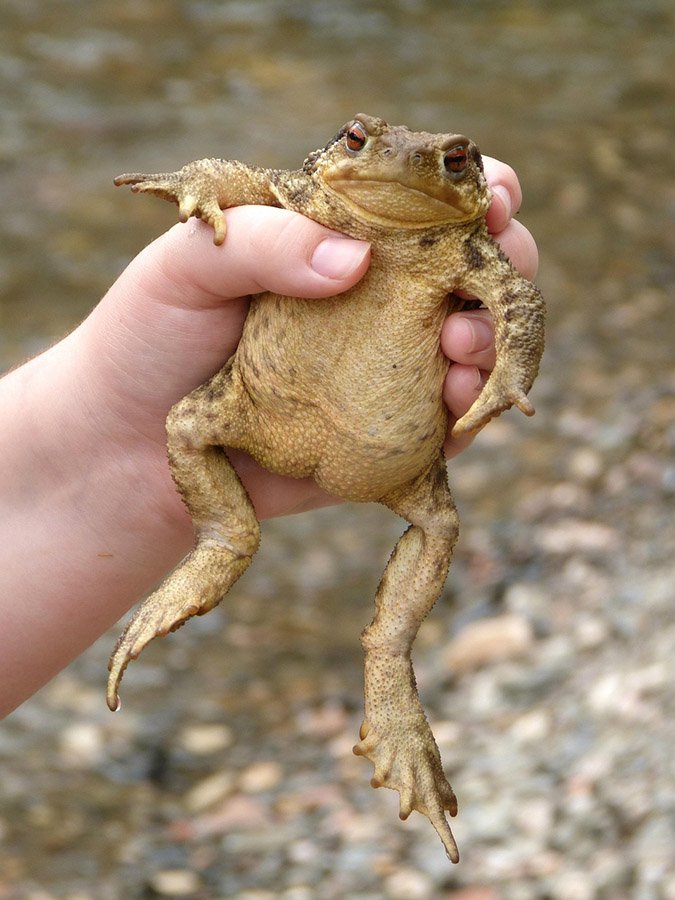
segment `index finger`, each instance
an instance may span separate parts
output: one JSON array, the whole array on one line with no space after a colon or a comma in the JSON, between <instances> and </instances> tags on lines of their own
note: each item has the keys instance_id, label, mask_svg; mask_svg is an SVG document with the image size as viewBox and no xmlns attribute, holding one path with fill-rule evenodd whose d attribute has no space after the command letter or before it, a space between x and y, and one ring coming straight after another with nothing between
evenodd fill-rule
<instances>
[{"instance_id":1,"label":"index finger","mask_svg":"<svg viewBox=\"0 0 675 900\"><path fill-rule=\"evenodd\" d=\"M519 211L522 201L522 192L518 178L513 168L507 164L491 157L483 157L484 173L492 194L492 201L486 217L489 231L494 234L501 232L508 224L509 220Z\"/></svg>"}]
</instances>

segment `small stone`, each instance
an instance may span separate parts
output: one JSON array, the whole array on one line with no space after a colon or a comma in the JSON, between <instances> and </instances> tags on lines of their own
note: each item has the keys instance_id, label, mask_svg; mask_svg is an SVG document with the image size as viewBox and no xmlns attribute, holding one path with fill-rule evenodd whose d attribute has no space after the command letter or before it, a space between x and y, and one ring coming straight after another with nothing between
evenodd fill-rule
<instances>
[{"instance_id":1,"label":"small stone","mask_svg":"<svg viewBox=\"0 0 675 900\"><path fill-rule=\"evenodd\" d=\"M545 739L551 732L552 723L550 711L541 709L543 710L534 710L524 714L514 721L510 729L512 736L520 743L526 744L531 743L537 743Z\"/></svg>"},{"instance_id":2,"label":"small stone","mask_svg":"<svg viewBox=\"0 0 675 900\"><path fill-rule=\"evenodd\" d=\"M314 889L307 885L296 885L287 889L280 895L283 900L313 900L316 896Z\"/></svg>"},{"instance_id":3,"label":"small stone","mask_svg":"<svg viewBox=\"0 0 675 900\"><path fill-rule=\"evenodd\" d=\"M239 778L239 788L246 793L257 793L273 789L283 780L283 771L281 766L277 762L271 761L261 761L253 764L243 771Z\"/></svg>"},{"instance_id":4,"label":"small stone","mask_svg":"<svg viewBox=\"0 0 675 900\"><path fill-rule=\"evenodd\" d=\"M304 710L297 716L298 727L305 734L324 739L341 733L346 727L348 720L348 714L342 705L327 704L318 709Z\"/></svg>"},{"instance_id":5,"label":"small stone","mask_svg":"<svg viewBox=\"0 0 675 900\"><path fill-rule=\"evenodd\" d=\"M552 828L555 812L554 805L548 797L534 797L521 801L514 810L514 822L523 833L537 840L541 845L545 845Z\"/></svg>"},{"instance_id":6,"label":"small stone","mask_svg":"<svg viewBox=\"0 0 675 900\"><path fill-rule=\"evenodd\" d=\"M453 891L446 895L447 900L499 900L499 896L495 890L487 886L470 886L472 887L463 888L456 891Z\"/></svg>"},{"instance_id":7,"label":"small stone","mask_svg":"<svg viewBox=\"0 0 675 900\"><path fill-rule=\"evenodd\" d=\"M191 812L199 812L220 801L233 790L235 779L231 772L222 772L204 778L192 787L185 797L185 806Z\"/></svg>"},{"instance_id":8,"label":"small stone","mask_svg":"<svg viewBox=\"0 0 675 900\"><path fill-rule=\"evenodd\" d=\"M424 873L413 868L400 869L389 876L385 881L386 896L392 900L425 900L434 896L435 892L433 881Z\"/></svg>"},{"instance_id":9,"label":"small stone","mask_svg":"<svg viewBox=\"0 0 675 900\"><path fill-rule=\"evenodd\" d=\"M534 534L533 538L539 548L549 553L565 555L577 552L582 553L608 552L616 550L620 543L617 532L612 528L600 522L585 521L580 519L568 518L554 524L543 526Z\"/></svg>"},{"instance_id":10,"label":"small stone","mask_svg":"<svg viewBox=\"0 0 675 900\"><path fill-rule=\"evenodd\" d=\"M288 855L290 860L295 863L305 865L312 864L320 858L321 852L316 844L309 840L299 840L292 843L288 849Z\"/></svg>"},{"instance_id":11,"label":"small stone","mask_svg":"<svg viewBox=\"0 0 675 900\"><path fill-rule=\"evenodd\" d=\"M99 763L104 754L104 741L100 728L91 723L79 723L68 726L60 735L60 752L65 762L74 768L87 768Z\"/></svg>"},{"instance_id":12,"label":"small stone","mask_svg":"<svg viewBox=\"0 0 675 900\"><path fill-rule=\"evenodd\" d=\"M195 873L185 869L168 869L157 872L151 880L150 885L155 892L163 896L178 897L186 897L199 891L200 887L200 881L198 877Z\"/></svg>"},{"instance_id":13,"label":"small stone","mask_svg":"<svg viewBox=\"0 0 675 900\"><path fill-rule=\"evenodd\" d=\"M584 650L595 649L602 645L608 639L609 633L607 624L599 617L581 613L574 626L576 642L579 648Z\"/></svg>"},{"instance_id":14,"label":"small stone","mask_svg":"<svg viewBox=\"0 0 675 900\"><path fill-rule=\"evenodd\" d=\"M534 639L532 628L527 619L517 614L508 614L470 623L454 639L444 655L444 664L455 673L464 673L487 665L521 656L530 650L533 645Z\"/></svg>"},{"instance_id":15,"label":"small stone","mask_svg":"<svg viewBox=\"0 0 675 900\"><path fill-rule=\"evenodd\" d=\"M181 735L180 742L182 746L187 752L197 755L205 755L220 751L229 747L234 743L234 737L231 729L224 725L211 724L190 726L184 729Z\"/></svg>"},{"instance_id":16,"label":"small stone","mask_svg":"<svg viewBox=\"0 0 675 900\"><path fill-rule=\"evenodd\" d=\"M561 873L553 880L554 888L553 895L560 900L593 900L597 895L591 879L584 873L580 871L571 869Z\"/></svg>"},{"instance_id":17,"label":"small stone","mask_svg":"<svg viewBox=\"0 0 675 900\"><path fill-rule=\"evenodd\" d=\"M568 463L569 473L571 477L579 481L585 482L597 479L604 472L604 467L602 458L598 452L592 448L588 447L582 447L574 452L571 456Z\"/></svg>"},{"instance_id":18,"label":"small stone","mask_svg":"<svg viewBox=\"0 0 675 900\"><path fill-rule=\"evenodd\" d=\"M236 832L254 831L266 827L269 823L268 812L261 802L251 797L239 794L228 797L213 810L202 813L190 819L180 819L172 822L168 830L171 839L179 841L199 841L214 835L221 835Z\"/></svg>"}]
</instances>

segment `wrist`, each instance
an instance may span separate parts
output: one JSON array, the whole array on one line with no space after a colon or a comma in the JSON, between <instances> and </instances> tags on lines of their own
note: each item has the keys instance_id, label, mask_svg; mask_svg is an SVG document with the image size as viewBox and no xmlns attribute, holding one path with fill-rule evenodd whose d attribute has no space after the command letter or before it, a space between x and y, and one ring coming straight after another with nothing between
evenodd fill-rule
<instances>
[{"instance_id":1,"label":"wrist","mask_svg":"<svg viewBox=\"0 0 675 900\"><path fill-rule=\"evenodd\" d=\"M12 425L0 432L0 495L3 499L0 544L3 556L0 579L0 608L4 622L0 645L0 717L19 704L103 633L175 563L191 544L191 526L174 491L159 449L154 460L147 441L117 431L101 412L91 409L97 397L80 370L79 334L75 333L45 353L0 380L0 419Z\"/></svg>"},{"instance_id":2,"label":"wrist","mask_svg":"<svg viewBox=\"0 0 675 900\"><path fill-rule=\"evenodd\" d=\"M59 586L54 588L56 605L68 591L84 596L90 590L96 592L106 621L104 627L116 620L160 575L173 565L188 548L192 537L189 520L174 490L166 462L164 448L133 432L114 416L106 414L106 396L98 388L78 330L3 379L0 400L4 420L14 423L3 439L4 476L1 491L11 509L17 535L23 537L20 555L25 573L33 573L36 584L47 566L54 574ZM31 590L29 582L21 591Z\"/></svg>"}]
</instances>

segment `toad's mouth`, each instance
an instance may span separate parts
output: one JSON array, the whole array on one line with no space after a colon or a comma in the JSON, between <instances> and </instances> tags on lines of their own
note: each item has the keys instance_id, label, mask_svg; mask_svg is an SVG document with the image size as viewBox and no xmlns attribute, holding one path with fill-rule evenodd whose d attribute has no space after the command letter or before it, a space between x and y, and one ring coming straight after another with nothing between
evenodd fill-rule
<instances>
[{"instance_id":1,"label":"toad's mouth","mask_svg":"<svg viewBox=\"0 0 675 900\"><path fill-rule=\"evenodd\" d=\"M448 184L444 197L435 196L421 189L407 185L398 180L389 180L346 178L338 178L330 180L330 188L365 220L391 227L418 228L433 225L468 222L483 216L487 210L488 202L476 202L475 198L468 199Z\"/></svg>"}]
</instances>

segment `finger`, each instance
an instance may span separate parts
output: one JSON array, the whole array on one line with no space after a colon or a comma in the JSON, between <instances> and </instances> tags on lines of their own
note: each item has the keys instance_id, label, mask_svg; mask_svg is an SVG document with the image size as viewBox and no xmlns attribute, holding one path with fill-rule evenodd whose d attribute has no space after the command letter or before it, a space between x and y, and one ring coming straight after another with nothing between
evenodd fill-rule
<instances>
[{"instance_id":1,"label":"finger","mask_svg":"<svg viewBox=\"0 0 675 900\"><path fill-rule=\"evenodd\" d=\"M453 364L448 371L443 388L443 398L449 411L448 436L444 445L444 450L447 458L451 458L461 452L472 442L474 435L465 434L457 438L450 437L450 432L455 422L465 414L478 397L487 380L489 373L481 370L477 367L458 364Z\"/></svg>"},{"instance_id":2,"label":"finger","mask_svg":"<svg viewBox=\"0 0 675 900\"><path fill-rule=\"evenodd\" d=\"M312 478L291 479L264 469L243 451L227 448L227 454L249 495L259 518L265 519L282 515L293 514L342 502L339 498L329 494L319 487Z\"/></svg>"},{"instance_id":3,"label":"finger","mask_svg":"<svg viewBox=\"0 0 675 900\"><path fill-rule=\"evenodd\" d=\"M506 228L495 237L504 252L513 264L520 272L525 277L531 280L535 278L538 268L538 250L534 239L528 230L516 219L510 221Z\"/></svg>"},{"instance_id":4,"label":"finger","mask_svg":"<svg viewBox=\"0 0 675 900\"><path fill-rule=\"evenodd\" d=\"M517 214L522 202L522 193L517 175L511 166L499 160L489 157L483 157L485 176L493 196L491 206L487 215L488 228L493 233L498 233L504 229L513 215Z\"/></svg>"},{"instance_id":5,"label":"finger","mask_svg":"<svg viewBox=\"0 0 675 900\"><path fill-rule=\"evenodd\" d=\"M486 308L455 313L446 318L441 331L441 347L444 353L451 361L468 366L475 366L482 370L491 370L495 363L494 324L490 313Z\"/></svg>"}]
</instances>

